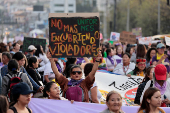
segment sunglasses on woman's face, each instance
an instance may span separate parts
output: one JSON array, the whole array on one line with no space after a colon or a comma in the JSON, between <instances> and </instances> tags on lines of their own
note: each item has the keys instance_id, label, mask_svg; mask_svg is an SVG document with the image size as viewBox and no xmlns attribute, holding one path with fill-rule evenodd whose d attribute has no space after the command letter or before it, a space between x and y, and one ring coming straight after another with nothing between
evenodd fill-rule
<instances>
[{"instance_id":1,"label":"sunglasses on woman's face","mask_svg":"<svg viewBox=\"0 0 170 113\"><path fill-rule=\"evenodd\" d=\"M72 71L72 73L74 76L77 72L79 75L83 72L80 71Z\"/></svg>"},{"instance_id":2,"label":"sunglasses on woman's face","mask_svg":"<svg viewBox=\"0 0 170 113\"><path fill-rule=\"evenodd\" d=\"M137 64L140 66L145 66L147 64Z\"/></svg>"}]
</instances>

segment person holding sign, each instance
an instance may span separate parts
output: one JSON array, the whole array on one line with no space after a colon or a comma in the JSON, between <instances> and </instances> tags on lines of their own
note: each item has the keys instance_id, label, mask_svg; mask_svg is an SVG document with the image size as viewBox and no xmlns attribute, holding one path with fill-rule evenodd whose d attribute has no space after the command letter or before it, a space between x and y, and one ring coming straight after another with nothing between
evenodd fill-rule
<instances>
[{"instance_id":1,"label":"person holding sign","mask_svg":"<svg viewBox=\"0 0 170 113\"><path fill-rule=\"evenodd\" d=\"M71 79L70 81L61 74L58 70L53 59L54 58L50 58L51 65L53 72L54 72L56 81L57 81L61 88L63 92L63 97L66 97L66 99L71 100L82 102L89 102L89 99L88 92L92 86L94 82L95 78L95 74L98 68L99 63L101 58L102 58L101 52L99 52L98 57L97 57L92 70L89 74L85 79L82 79L82 69L81 67L77 65L73 65L70 69L70 75ZM78 92L80 93L77 93Z\"/></svg>"},{"instance_id":2,"label":"person holding sign","mask_svg":"<svg viewBox=\"0 0 170 113\"><path fill-rule=\"evenodd\" d=\"M124 53L123 56L123 63L119 63L115 68L113 71L113 73L121 74L122 75L126 75L130 72L135 69L135 64L130 62L130 60L131 58L129 53Z\"/></svg>"}]
</instances>

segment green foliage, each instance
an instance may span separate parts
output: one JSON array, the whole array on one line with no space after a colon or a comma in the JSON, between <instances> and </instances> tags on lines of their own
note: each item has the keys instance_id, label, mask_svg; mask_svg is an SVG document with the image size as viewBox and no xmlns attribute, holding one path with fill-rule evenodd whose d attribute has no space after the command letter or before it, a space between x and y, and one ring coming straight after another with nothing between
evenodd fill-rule
<instances>
[{"instance_id":1,"label":"green foliage","mask_svg":"<svg viewBox=\"0 0 170 113\"><path fill-rule=\"evenodd\" d=\"M130 2L130 31L132 28L141 27L142 29L143 36L150 36L157 35L158 23L158 0L129 0ZM117 14L116 23L117 29L116 27L116 32L120 32L126 30L127 14L127 5L128 0L120 0L117 4ZM161 34L166 34L170 33L170 6L167 5L167 0L161 0ZM113 14L114 9L109 13Z\"/></svg>"}]
</instances>

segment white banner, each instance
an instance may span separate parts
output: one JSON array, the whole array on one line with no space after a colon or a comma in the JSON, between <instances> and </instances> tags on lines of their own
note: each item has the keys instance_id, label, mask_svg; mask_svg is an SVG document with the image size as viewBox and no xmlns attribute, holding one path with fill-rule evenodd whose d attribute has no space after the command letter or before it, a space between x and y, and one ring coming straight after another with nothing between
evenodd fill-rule
<instances>
[{"instance_id":1,"label":"white banner","mask_svg":"<svg viewBox=\"0 0 170 113\"><path fill-rule=\"evenodd\" d=\"M110 39L110 41L118 41L120 37L120 33L115 32L111 32Z\"/></svg>"},{"instance_id":2,"label":"white banner","mask_svg":"<svg viewBox=\"0 0 170 113\"><path fill-rule=\"evenodd\" d=\"M132 104L125 99L135 100L134 99L136 95L137 89L137 88L142 81L143 79L143 77L139 76L133 76L132 74L132 77L128 77L123 75L118 75L112 74L101 72L97 72L95 75L95 80L97 84L98 88L102 94L104 98L106 97L107 93L113 90L114 90L120 93L124 99L125 102L123 104L131 105L129 104Z\"/></svg>"}]
</instances>

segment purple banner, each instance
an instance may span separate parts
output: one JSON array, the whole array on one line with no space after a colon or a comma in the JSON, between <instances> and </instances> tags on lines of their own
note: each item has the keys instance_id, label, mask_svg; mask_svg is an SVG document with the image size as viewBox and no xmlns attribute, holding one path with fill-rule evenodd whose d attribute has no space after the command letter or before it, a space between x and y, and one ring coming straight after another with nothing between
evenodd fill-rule
<instances>
[{"instance_id":1,"label":"purple banner","mask_svg":"<svg viewBox=\"0 0 170 113\"><path fill-rule=\"evenodd\" d=\"M74 102L72 105L70 101L60 100L44 99L32 98L28 106L32 109L33 113L98 113L102 111L107 108L107 106L102 104L87 103L83 102ZM138 106L122 106L122 110L126 113L137 113L137 112L139 108ZM162 108L166 113L170 113L170 108L166 107Z\"/></svg>"}]
</instances>

